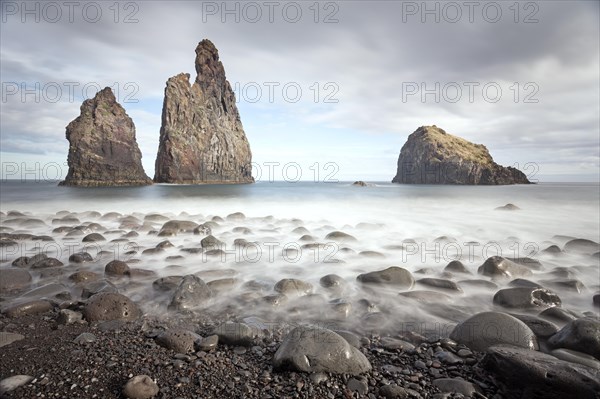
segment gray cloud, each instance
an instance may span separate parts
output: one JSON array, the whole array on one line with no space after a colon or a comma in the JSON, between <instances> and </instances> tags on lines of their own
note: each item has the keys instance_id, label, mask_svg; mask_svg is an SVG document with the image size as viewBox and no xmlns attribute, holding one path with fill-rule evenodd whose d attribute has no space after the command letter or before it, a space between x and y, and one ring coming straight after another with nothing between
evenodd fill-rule
<instances>
[{"instance_id":1,"label":"gray cloud","mask_svg":"<svg viewBox=\"0 0 600 399\"><path fill-rule=\"evenodd\" d=\"M372 1L338 2L337 23L314 23L310 3L302 3L303 17L298 23L288 23L276 12L274 24L263 18L260 22L221 23L219 15L202 16L203 2L178 2L138 2L137 23L115 23L106 3L102 20L90 24L76 14L75 23L22 23L13 15L0 25L2 82L55 82L96 83L102 87L118 84L124 97L123 85L131 81L137 86L136 102L123 104L135 121L147 171L151 175L160 124L160 105L166 79L180 72L194 73L194 47L201 38L210 38L218 47L230 81L242 85L251 82L296 82L304 89L299 103L285 102L279 93L271 104L264 97L256 105L241 99L240 107L246 130L258 160L278 159L304 152L341 162L360 148L367 159L389 158L389 167L382 172L382 161L350 167L348 174L392 177L398 152L406 136L422 124L437 124L450 132L487 145L498 160L508 164L539 161L542 174L598 174L599 42L598 2L538 2L537 23L522 23L529 10L520 9L518 24L508 2L500 2L504 14L498 23L487 22L478 11L472 24L463 16L460 22L421 23L419 15L409 16L403 23L403 7L412 2ZM73 101L31 103L12 96L2 104L0 144L3 152L56 154L58 162L66 158L65 125L78 115L80 97ZM421 100L419 95L402 98L406 84L426 84L429 89L436 84L474 82L499 84L503 97L497 104L485 101L478 90L475 101L469 103L465 91L458 102ZM326 103L313 101L312 84L336 83L338 103ZM536 104L523 103L528 81L537 86ZM293 148L274 142L290 140L300 132L308 136ZM335 147L317 148L310 141L326 131L325 141ZM514 83L519 82L519 101L514 103ZM319 19L325 18L327 1L321 3Z\"/></svg>"}]
</instances>

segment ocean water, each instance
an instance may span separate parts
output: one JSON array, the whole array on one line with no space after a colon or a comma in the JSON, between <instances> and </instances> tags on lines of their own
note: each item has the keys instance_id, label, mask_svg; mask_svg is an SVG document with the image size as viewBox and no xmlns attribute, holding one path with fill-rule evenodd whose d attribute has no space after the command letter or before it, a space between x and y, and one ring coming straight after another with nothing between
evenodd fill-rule
<instances>
[{"instance_id":1,"label":"ocean water","mask_svg":"<svg viewBox=\"0 0 600 399\"><path fill-rule=\"evenodd\" d=\"M174 275L197 274L207 281L221 280L213 285L218 292L209 309L216 314L226 312L240 316L259 316L265 319L333 320L356 327L374 324L397 328L402 322L455 323L476 312L495 308L492 302L494 292L508 285L508 281L494 281L495 289L462 283L466 280L492 279L477 274L477 269L489 256L528 257L541 261L542 265L529 279L554 287L566 307L580 312L593 311L591 296L600 288L598 258L589 253L564 253L557 256L542 251L551 245L564 246L572 237L600 241L600 186L596 184L561 183L506 186L439 186L401 185L379 182L369 187L355 187L350 182L328 183L298 182L260 182L249 185L159 185L124 188L84 188L58 187L55 182L2 181L0 185L1 212L14 210L25 213L25 217L2 216L3 232L21 232L51 236L53 241L22 241L17 247L2 247L0 267L9 267L14 258L43 251L65 262L66 271L88 269L102 273L105 264L112 259L125 260L133 267L152 271L152 276L116 282L120 290L141 303L145 312L159 315L168 313L169 293L155 291L151 284L156 278ZM414 289L430 292L418 301L397 297L401 290L386 287L375 289L357 284L356 277L362 273L384 269L391 266L401 266L412 272L415 278L442 277L458 283L462 292L450 292L416 284ZM199 248L203 236L185 232L169 237L156 236L163 223L149 215L159 214L171 220L187 220L199 223L213 220L212 234L222 242L222 254L190 253L188 248ZM52 232L60 224L59 218L70 215L77 218L82 226L98 223L97 230L107 241L86 244L66 231ZM273 286L283 278L299 279L312 285L312 295L279 297ZM66 283L77 296L77 290L65 276L36 275L35 284ZM82 250L91 253L95 261L83 265L68 265L68 255ZM471 274L445 274L442 269L454 259L462 260ZM329 274L339 275L346 283L334 290L321 287L320 278ZM142 253L168 238L173 247L154 254ZM582 290L567 289L554 283L577 279L584 285ZM355 238L350 240L337 240L326 237L332 231L341 231ZM494 209L511 202L522 209L515 211L502 211ZM242 248L233 244L237 238L252 243ZM41 219L40 223L19 224L26 218ZM234 212L242 212L246 218L226 218ZM137 237L124 236L132 230L138 233ZM129 215L136 219L123 222L122 218ZM108 211L120 214L104 216Z\"/></svg>"}]
</instances>

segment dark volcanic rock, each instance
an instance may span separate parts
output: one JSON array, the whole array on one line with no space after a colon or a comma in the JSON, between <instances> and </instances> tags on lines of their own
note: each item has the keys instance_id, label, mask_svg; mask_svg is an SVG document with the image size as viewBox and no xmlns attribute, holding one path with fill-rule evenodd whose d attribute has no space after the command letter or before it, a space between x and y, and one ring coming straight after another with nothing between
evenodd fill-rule
<instances>
[{"instance_id":1,"label":"dark volcanic rock","mask_svg":"<svg viewBox=\"0 0 600 399\"><path fill-rule=\"evenodd\" d=\"M171 310L184 310L202 306L206 304L210 300L213 295L211 290L201 278L193 275L185 275L182 279L172 296L171 301L168 307Z\"/></svg>"},{"instance_id":2,"label":"dark volcanic rock","mask_svg":"<svg viewBox=\"0 0 600 399\"><path fill-rule=\"evenodd\" d=\"M504 167L495 163L484 145L474 144L459 137L448 134L443 130L435 126L422 126L409 136L407 141L402 148L398 161L397 174L391 182L409 184L458 184L481 185L525 184L530 183L522 172L512 167Z\"/></svg>"},{"instance_id":3,"label":"dark volcanic rock","mask_svg":"<svg viewBox=\"0 0 600 399\"><path fill-rule=\"evenodd\" d=\"M84 309L84 316L88 322L112 320L123 320L125 321L134 320L140 316L141 312L135 303L131 299L121 294L104 292L93 295L88 301Z\"/></svg>"},{"instance_id":4,"label":"dark volcanic rock","mask_svg":"<svg viewBox=\"0 0 600 399\"><path fill-rule=\"evenodd\" d=\"M531 329L524 323L520 320L506 313L494 312L483 312L473 316L456 326L450 335L450 338L469 347L474 350L482 351L493 345L501 345L505 344L520 347L529 350L534 350L538 348L538 343L535 335Z\"/></svg>"},{"instance_id":5,"label":"dark volcanic rock","mask_svg":"<svg viewBox=\"0 0 600 399\"><path fill-rule=\"evenodd\" d=\"M0 269L0 293L5 294L3 293L21 289L28 287L31 284L32 278L31 274L27 271L22 269L9 269Z\"/></svg>"},{"instance_id":6,"label":"dark volcanic rock","mask_svg":"<svg viewBox=\"0 0 600 399\"><path fill-rule=\"evenodd\" d=\"M356 348L350 345L343 337L328 329L312 327L297 327L286 336L274 356L274 368L282 370L288 369L306 372L320 372L341 373L355 375L371 370L371 365L367 358Z\"/></svg>"},{"instance_id":7,"label":"dark volcanic rock","mask_svg":"<svg viewBox=\"0 0 600 399\"><path fill-rule=\"evenodd\" d=\"M493 373L505 384L509 390L515 390L505 397L559 399L568 398L589 399L598 398L600 394L600 371L586 366L557 359L557 358L543 353L510 346L496 346L490 348L481 363L484 368Z\"/></svg>"},{"instance_id":8,"label":"dark volcanic rock","mask_svg":"<svg viewBox=\"0 0 600 399\"><path fill-rule=\"evenodd\" d=\"M116 186L145 185L153 183L146 175L141 164L141 154L136 141L134 123L116 99L111 89L108 87L97 93L95 97L84 101L81 107L81 114L66 127L66 137L70 144L68 159L69 170L65 180L59 184L69 186Z\"/></svg>"},{"instance_id":9,"label":"dark volcanic rock","mask_svg":"<svg viewBox=\"0 0 600 399\"><path fill-rule=\"evenodd\" d=\"M362 274L357 277L358 281L364 284L374 284L393 285L402 288L410 289L414 286L415 280L410 271L400 267L393 266L383 270Z\"/></svg>"},{"instance_id":10,"label":"dark volcanic rock","mask_svg":"<svg viewBox=\"0 0 600 399\"><path fill-rule=\"evenodd\" d=\"M531 269L523 265L504 258L499 256L494 256L487 259L482 266L478 267L478 273L495 278L501 277L508 278L522 276L528 276L532 275Z\"/></svg>"},{"instance_id":11,"label":"dark volcanic rock","mask_svg":"<svg viewBox=\"0 0 600 399\"><path fill-rule=\"evenodd\" d=\"M245 135L237 108L234 93L225 76L225 72L216 48L210 40L204 40L197 45L195 65L197 74L194 84L189 83L190 75L182 73L169 79L165 89L159 147L156 164L154 181L164 183L249 183L255 182L251 175L251 153L249 144Z\"/></svg>"},{"instance_id":12,"label":"dark volcanic rock","mask_svg":"<svg viewBox=\"0 0 600 399\"><path fill-rule=\"evenodd\" d=\"M539 307L561 306L561 301L557 294L545 288L527 287L516 287L514 288L508 288L500 290L494 295L493 300L494 304L508 308L521 308L523 309Z\"/></svg>"},{"instance_id":13,"label":"dark volcanic rock","mask_svg":"<svg viewBox=\"0 0 600 399\"><path fill-rule=\"evenodd\" d=\"M554 348L564 348L586 353L600 360L600 322L589 318L584 318L571 321L567 324L553 336L549 340L549 345Z\"/></svg>"}]
</instances>

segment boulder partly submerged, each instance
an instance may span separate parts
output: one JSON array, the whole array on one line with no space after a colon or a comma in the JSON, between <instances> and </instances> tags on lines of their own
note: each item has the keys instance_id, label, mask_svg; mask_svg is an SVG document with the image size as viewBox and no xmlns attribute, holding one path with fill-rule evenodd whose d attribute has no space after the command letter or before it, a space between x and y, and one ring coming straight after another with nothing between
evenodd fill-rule
<instances>
[{"instance_id":1,"label":"boulder partly submerged","mask_svg":"<svg viewBox=\"0 0 600 399\"><path fill-rule=\"evenodd\" d=\"M530 183L525 174L513 167L504 167L494 162L488 150L484 145L472 143L459 137L448 134L444 130L434 126L422 126L409 136L400 153L397 166L397 173L392 182L406 184L448 184L471 185L493 185L526 184Z\"/></svg>"},{"instance_id":2,"label":"boulder partly submerged","mask_svg":"<svg viewBox=\"0 0 600 399\"><path fill-rule=\"evenodd\" d=\"M66 137L69 142L68 164L69 168L66 178L59 184L66 186L85 186L89 187L106 186L136 186L152 184L152 180L144 173L141 161L142 156L136 140L135 125L124 109L117 101L109 86L97 93L93 99L88 99L83 102L80 115L66 127Z\"/></svg>"}]
</instances>

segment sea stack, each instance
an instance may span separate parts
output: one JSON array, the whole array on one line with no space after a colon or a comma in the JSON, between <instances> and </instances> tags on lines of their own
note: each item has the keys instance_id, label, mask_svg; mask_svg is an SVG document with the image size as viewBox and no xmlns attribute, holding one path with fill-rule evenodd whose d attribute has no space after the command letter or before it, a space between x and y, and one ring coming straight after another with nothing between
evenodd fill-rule
<instances>
[{"instance_id":1,"label":"sea stack","mask_svg":"<svg viewBox=\"0 0 600 399\"><path fill-rule=\"evenodd\" d=\"M66 137L69 142L68 164L69 168L66 178L59 185L92 187L105 186L135 186L152 184L152 180L145 174L141 162L142 156L136 141L135 125L124 109L116 100L111 88L107 87L97 93L94 98L85 100L80 108L80 115L66 127Z\"/></svg>"},{"instance_id":2,"label":"sea stack","mask_svg":"<svg viewBox=\"0 0 600 399\"><path fill-rule=\"evenodd\" d=\"M397 173L392 182L407 184L447 184L470 185L493 185L530 184L526 176L516 168L510 167L504 167L494 162L486 147L480 144L475 144L459 137L448 134L444 130L434 126L422 126L410 135L401 150L397 166Z\"/></svg>"},{"instance_id":3,"label":"sea stack","mask_svg":"<svg viewBox=\"0 0 600 399\"><path fill-rule=\"evenodd\" d=\"M205 184L252 183L251 150L243 128L232 88L226 78L224 68L219 59L218 51L211 41L203 40L197 45L196 52L195 67L197 75L194 82L190 85L190 75L183 73L170 78L166 84L158 153L156 161L154 181L158 183Z\"/></svg>"}]
</instances>

